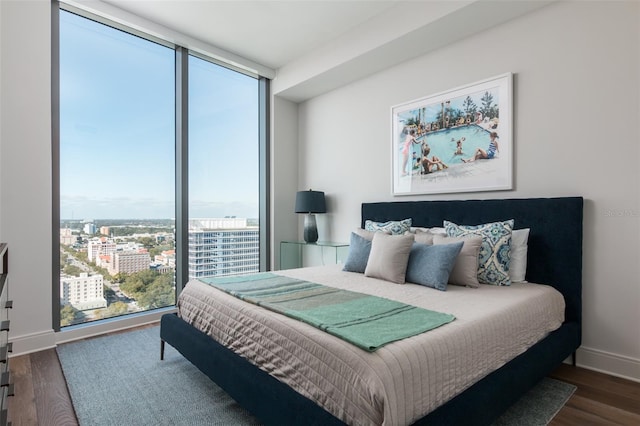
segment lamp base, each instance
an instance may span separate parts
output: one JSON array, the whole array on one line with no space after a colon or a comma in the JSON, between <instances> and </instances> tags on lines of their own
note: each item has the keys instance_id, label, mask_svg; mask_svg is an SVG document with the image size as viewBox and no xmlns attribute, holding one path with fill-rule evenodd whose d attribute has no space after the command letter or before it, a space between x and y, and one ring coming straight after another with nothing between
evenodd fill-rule
<instances>
[{"instance_id":1,"label":"lamp base","mask_svg":"<svg viewBox=\"0 0 640 426\"><path fill-rule=\"evenodd\" d=\"M304 238L305 242L309 243L313 243L317 242L318 238L318 234L315 215L313 214L307 214L304 219Z\"/></svg>"}]
</instances>

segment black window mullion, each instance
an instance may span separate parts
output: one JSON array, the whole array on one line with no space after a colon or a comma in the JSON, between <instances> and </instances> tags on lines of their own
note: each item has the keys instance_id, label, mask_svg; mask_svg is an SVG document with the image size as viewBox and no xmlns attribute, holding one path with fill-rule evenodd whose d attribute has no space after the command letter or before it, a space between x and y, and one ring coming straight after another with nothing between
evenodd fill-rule
<instances>
[{"instance_id":1,"label":"black window mullion","mask_svg":"<svg viewBox=\"0 0 640 426\"><path fill-rule=\"evenodd\" d=\"M188 127L188 50L183 47L176 47L176 70L175 74L176 88L176 121L175 125L176 133L176 189L175 193L176 199L176 245L176 296L180 294L182 289L188 280L188 255L189 251L188 242L188 222L189 218L188 203Z\"/></svg>"},{"instance_id":2,"label":"black window mullion","mask_svg":"<svg viewBox=\"0 0 640 426\"><path fill-rule=\"evenodd\" d=\"M270 172L269 141L270 127L269 123L270 110L269 108L270 80L261 76L259 80L259 143L259 165L260 169L259 178L260 182L259 199L259 213L260 245L260 256L259 265L260 271L265 271L270 270L270 220L269 208L270 202L269 192L270 190L269 180Z\"/></svg>"}]
</instances>

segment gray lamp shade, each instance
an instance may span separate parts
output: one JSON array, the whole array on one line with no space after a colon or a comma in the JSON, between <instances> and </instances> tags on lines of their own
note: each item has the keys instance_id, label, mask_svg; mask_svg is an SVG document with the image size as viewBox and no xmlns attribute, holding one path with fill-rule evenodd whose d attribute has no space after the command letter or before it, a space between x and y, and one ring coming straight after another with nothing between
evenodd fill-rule
<instances>
[{"instance_id":1,"label":"gray lamp shade","mask_svg":"<svg viewBox=\"0 0 640 426\"><path fill-rule=\"evenodd\" d=\"M315 191L309 190L307 191L298 191L297 193L295 207L295 213L326 213L326 207L325 196L324 192L320 191Z\"/></svg>"}]
</instances>

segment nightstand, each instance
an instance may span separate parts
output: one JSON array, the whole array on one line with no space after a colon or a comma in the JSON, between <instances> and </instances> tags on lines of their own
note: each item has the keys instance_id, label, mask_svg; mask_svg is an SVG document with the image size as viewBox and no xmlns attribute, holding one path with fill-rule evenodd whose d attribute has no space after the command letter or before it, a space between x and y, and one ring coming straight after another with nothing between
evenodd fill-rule
<instances>
[{"instance_id":1,"label":"nightstand","mask_svg":"<svg viewBox=\"0 0 640 426\"><path fill-rule=\"evenodd\" d=\"M314 266L343 263L348 255L349 244L345 243L321 241L314 243L308 243L304 241L282 241L280 244L280 270L298 268L305 266Z\"/></svg>"}]
</instances>

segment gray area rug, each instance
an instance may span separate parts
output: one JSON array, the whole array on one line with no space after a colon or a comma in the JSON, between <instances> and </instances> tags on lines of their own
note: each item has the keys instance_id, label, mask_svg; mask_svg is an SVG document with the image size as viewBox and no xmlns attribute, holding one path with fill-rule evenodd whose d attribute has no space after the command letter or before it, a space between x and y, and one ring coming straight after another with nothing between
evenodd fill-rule
<instances>
[{"instance_id":1,"label":"gray area rug","mask_svg":"<svg viewBox=\"0 0 640 426\"><path fill-rule=\"evenodd\" d=\"M60 345L57 350L80 426L133 425L255 425L259 423L207 377L170 346L166 344L165 361L159 361L159 326L140 330L116 334ZM495 426L518 425L546 425L565 403L575 390L574 386L551 379L544 379L496 422Z\"/></svg>"}]
</instances>

